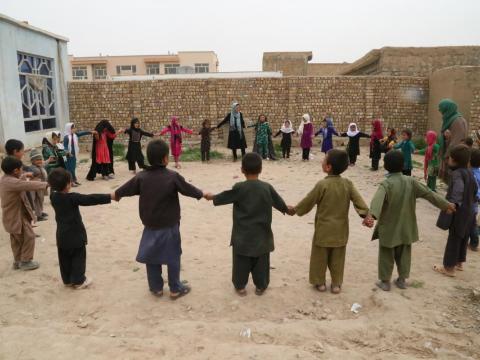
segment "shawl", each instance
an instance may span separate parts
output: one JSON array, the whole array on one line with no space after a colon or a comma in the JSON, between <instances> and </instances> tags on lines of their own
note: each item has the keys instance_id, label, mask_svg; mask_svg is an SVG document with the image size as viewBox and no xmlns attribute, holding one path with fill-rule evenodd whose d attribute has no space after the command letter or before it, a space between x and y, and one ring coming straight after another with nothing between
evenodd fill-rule
<instances>
[{"instance_id":1,"label":"shawl","mask_svg":"<svg viewBox=\"0 0 480 360\"><path fill-rule=\"evenodd\" d=\"M79 154L79 150L78 137L75 133L72 132L72 128L74 124L71 122L65 124L65 135L67 139L67 149L66 149L71 155L72 153L72 143L73 145L73 149L76 156Z\"/></svg>"},{"instance_id":2,"label":"shawl","mask_svg":"<svg viewBox=\"0 0 480 360\"><path fill-rule=\"evenodd\" d=\"M433 148L437 140L437 135L435 131L428 131L426 135L427 148L425 153L424 168L424 173L426 177L428 173L428 164L433 158Z\"/></svg>"},{"instance_id":3,"label":"shawl","mask_svg":"<svg viewBox=\"0 0 480 360\"><path fill-rule=\"evenodd\" d=\"M305 114L302 116L302 120L299 126L298 130L298 134L301 135L303 134L304 124L306 124L311 123L309 114Z\"/></svg>"},{"instance_id":4,"label":"shawl","mask_svg":"<svg viewBox=\"0 0 480 360\"><path fill-rule=\"evenodd\" d=\"M292 126L292 122L290 120L286 120L282 126L280 130L281 132L286 134L294 132L294 130ZM288 126L285 126L285 123L288 123Z\"/></svg>"},{"instance_id":5,"label":"shawl","mask_svg":"<svg viewBox=\"0 0 480 360\"><path fill-rule=\"evenodd\" d=\"M382 123L380 119L377 119L372 122L373 127L371 135L371 144L372 144L376 141L374 140L379 140L383 139Z\"/></svg>"},{"instance_id":6,"label":"shawl","mask_svg":"<svg viewBox=\"0 0 480 360\"><path fill-rule=\"evenodd\" d=\"M236 111L236 106L239 105L238 102L233 102L231 106L230 119L230 131L235 131L235 130L239 132L240 136L242 136L242 128L241 121L240 112Z\"/></svg>"},{"instance_id":7,"label":"shawl","mask_svg":"<svg viewBox=\"0 0 480 360\"><path fill-rule=\"evenodd\" d=\"M347 134L347 136L352 137L354 137L360 133L359 129L356 123L350 123L348 127ZM355 126L355 131L351 131L351 127L354 126Z\"/></svg>"},{"instance_id":8,"label":"shawl","mask_svg":"<svg viewBox=\"0 0 480 360\"><path fill-rule=\"evenodd\" d=\"M438 140L438 142L443 152L444 152L445 142L444 132L449 129L453 122L458 118L462 116L462 114L458 112L458 106L453 100L449 99L442 99L439 104L439 110L442 115L442 122L441 135Z\"/></svg>"}]
</instances>

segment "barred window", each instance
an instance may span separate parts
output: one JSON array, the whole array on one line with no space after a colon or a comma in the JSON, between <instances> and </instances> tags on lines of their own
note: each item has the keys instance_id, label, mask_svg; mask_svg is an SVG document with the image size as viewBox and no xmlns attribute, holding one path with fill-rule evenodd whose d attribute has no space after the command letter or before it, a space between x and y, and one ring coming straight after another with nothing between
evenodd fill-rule
<instances>
[{"instance_id":1,"label":"barred window","mask_svg":"<svg viewBox=\"0 0 480 360\"><path fill-rule=\"evenodd\" d=\"M94 65L93 67L94 79L97 80L103 80L107 78L107 70L106 65Z\"/></svg>"},{"instance_id":2,"label":"barred window","mask_svg":"<svg viewBox=\"0 0 480 360\"><path fill-rule=\"evenodd\" d=\"M87 67L85 66L75 66L73 67L72 68L72 76L73 80L87 80L88 76L87 75Z\"/></svg>"},{"instance_id":3,"label":"barred window","mask_svg":"<svg viewBox=\"0 0 480 360\"><path fill-rule=\"evenodd\" d=\"M19 75L20 91L25 132L31 132L54 128L56 127L55 95L53 83L54 82L53 73L53 60L46 58L17 52L17 62Z\"/></svg>"},{"instance_id":4,"label":"barred window","mask_svg":"<svg viewBox=\"0 0 480 360\"><path fill-rule=\"evenodd\" d=\"M147 64L146 67L147 75L156 75L160 74L160 64L158 63L154 63L150 64Z\"/></svg>"},{"instance_id":5,"label":"barred window","mask_svg":"<svg viewBox=\"0 0 480 360\"><path fill-rule=\"evenodd\" d=\"M180 66L180 64L166 64L164 65L165 69L165 74L177 74Z\"/></svg>"},{"instance_id":6,"label":"barred window","mask_svg":"<svg viewBox=\"0 0 480 360\"><path fill-rule=\"evenodd\" d=\"M198 63L196 64L195 65L195 73L208 73L209 71L209 64L207 63Z\"/></svg>"}]
</instances>

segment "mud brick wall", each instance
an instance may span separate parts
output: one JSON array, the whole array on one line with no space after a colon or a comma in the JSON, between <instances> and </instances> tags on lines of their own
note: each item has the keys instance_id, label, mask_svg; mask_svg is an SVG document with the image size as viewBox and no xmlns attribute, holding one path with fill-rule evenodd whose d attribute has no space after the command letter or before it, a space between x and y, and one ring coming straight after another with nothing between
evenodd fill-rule
<instances>
[{"instance_id":1,"label":"mud brick wall","mask_svg":"<svg viewBox=\"0 0 480 360\"><path fill-rule=\"evenodd\" d=\"M393 126L397 128L410 127L415 132L423 134L426 130L428 107L428 79L413 77L360 77L340 76L336 77L304 77L229 79L121 81L109 82L70 82L68 88L69 98L70 120L76 123L79 129L92 129L100 119L109 119L118 128L129 126L130 119L135 116L141 119L143 129L156 132L168 124L170 116L178 115L185 126L198 130L203 120L208 118L214 124L222 120L228 111L233 100L240 102L242 112L248 124L256 120L259 114L266 114L274 131L278 130L284 120L290 119L297 128L303 113L308 113L313 116L316 129L327 112L333 115L337 129L344 132L350 122L357 122L364 131L370 131L371 119L379 117L383 118L386 126ZM217 138L222 139L228 127L224 127L222 131L217 132Z\"/></svg>"},{"instance_id":2,"label":"mud brick wall","mask_svg":"<svg viewBox=\"0 0 480 360\"><path fill-rule=\"evenodd\" d=\"M475 131L480 130L480 87L478 87L473 89L472 100L472 101L470 109L470 130L473 135L475 133Z\"/></svg>"}]
</instances>

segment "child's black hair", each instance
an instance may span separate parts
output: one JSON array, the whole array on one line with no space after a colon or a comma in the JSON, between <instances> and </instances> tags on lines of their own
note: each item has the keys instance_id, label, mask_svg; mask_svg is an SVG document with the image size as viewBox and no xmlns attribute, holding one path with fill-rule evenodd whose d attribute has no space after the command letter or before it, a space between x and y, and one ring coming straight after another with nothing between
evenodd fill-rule
<instances>
[{"instance_id":1,"label":"child's black hair","mask_svg":"<svg viewBox=\"0 0 480 360\"><path fill-rule=\"evenodd\" d=\"M474 141L472 137L466 137L463 142L464 142L464 144L468 146L470 148L472 148L474 143Z\"/></svg>"},{"instance_id":2,"label":"child's black hair","mask_svg":"<svg viewBox=\"0 0 480 360\"><path fill-rule=\"evenodd\" d=\"M459 144L452 148L450 152L450 158L454 161L457 168L467 168L470 160L471 152L470 148L467 145L463 144Z\"/></svg>"},{"instance_id":3,"label":"child's black hair","mask_svg":"<svg viewBox=\"0 0 480 360\"><path fill-rule=\"evenodd\" d=\"M204 126L209 122L211 121L207 119L203 119L205 120L202 122L202 127L206 127Z\"/></svg>"},{"instance_id":4,"label":"child's black hair","mask_svg":"<svg viewBox=\"0 0 480 360\"><path fill-rule=\"evenodd\" d=\"M15 151L20 151L24 149L24 145L22 141L15 139L9 139L5 144L5 150L8 156L9 155L13 155Z\"/></svg>"},{"instance_id":5,"label":"child's black hair","mask_svg":"<svg viewBox=\"0 0 480 360\"><path fill-rule=\"evenodd\" d=\"M157 168L165 166L163 162L164 158L169 155L169 148L168 144L164 141L160 139L156 139L149 142L147 148L147 158L151 168Z\"/></svg>"},{"instance_id":6,"label":"child's black hair","mask_svg":"<svg viewBox=\"0 0 480 360\"><path fill-rule=\"evenodd\" d=\"M262 159L260 155L256 153L247 153L242 159L242 168L245 174L252 175L256 175L261 173L262 169Z\"/></svg>"},{"instance_id":7,"label":"child's black hair","mask_svg":"<svg viewBox=\"0 0 480 360\"><path fill-rule=\"evenodd\" d=\"M1 164L1 168L4 173L9 175L13 173L16 169L22 168L22 161L13 156L8 155L10 156L7 156L3 159Z\"/></svg>"},{"instance_id":8,"label":"child's black hair","mask_svg":"<svg viewBox=\"0 0 480 360\"><path fill-rule=\"evenodd\" d=\"M402 130L402 134L406 134L410 140L412 138L412 134L413 134L411 129L407 128L406 128Z\"/></svg>"},{"instance_id":9,"label":"child's black hair","mask_svg":"<svg viewBox=\"0 0 480 360\"><path fill-rule=\"evenodd\" d=\"M401 151L399 150L392 150L388 152L387 152L385 156L384 157L384 166L386 170L390 173L396 173L401 172L403 171L404 161L403 155Z\"/></svg>"},{"instance_id":10,"label":"child's black hair","mask_svg":"<svg viewBox=\"0 0 480 360\"><path fill-rule=\"evenodd\" d=\"M472 149L471 152L470 160L470 164L472 168L480 168L480 149Z\"/></svg>"},{"instance_id":11,"label":"child's black hair","mask_svg":"<svg viewBox=\"0 0 480 360\"><path fill-rule=\"evenodd\" d=\"M348 167L349 163L349 158L347 152L343 150L337 149L331 149L327 154L326 159L326 163L332 167L332 175L339 175L343 173Z\"/></svg>"},{"instance_id":12,"label":"child's black hair","mask_svg":"<svg viewBox=\"0 0 480 360\"><path fill-rule=\"evenodd\" d=\"M268 120L266 115L264 114L260 114L258 117L258 122L262 116L265 118L265 122Z\"/></svg>"},{"instance_id":13,"label":"child's black hair","mask_svg":"<svg viewBox=\"0 0 480 360\"><path fill-rule=\"evenodd\" d=\"M133 117L131 120L130 127L132 129L136 126L133 126L137 123L139 123L139 119L137 117Z\"/></svg>"},{"instance_id":14,"label":"child's black hair","mask_svg":"<svg viewBox=\"0 0 480 360\"><path fill-rule=\"evenodd\" d=\"M70 173L71 172L69 172L63 168L56 168L52 170L48 176L48 182L52 189L52 190L57 191L62 191L66 189L69 183L71 183L72 177Z\"/></svg>"}]
</instances>

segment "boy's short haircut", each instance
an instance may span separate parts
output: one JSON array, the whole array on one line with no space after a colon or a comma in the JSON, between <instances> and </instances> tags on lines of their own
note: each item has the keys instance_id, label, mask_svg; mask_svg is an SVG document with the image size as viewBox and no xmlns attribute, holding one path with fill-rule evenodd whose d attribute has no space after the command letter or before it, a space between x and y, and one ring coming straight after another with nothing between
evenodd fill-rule
<instances>
[{"instance_id":1,"label":"boy's short haircut","mask_svg":"<svg viewBox=\"0 0 480 360\"><path fill-rule=\"evenodd\" d=\"M459 144L452 148L449 155L458 167L463 168L467 168L469 163L471 154L471 150L467 145L463 144Z\"/></svg>"},{"instance_id":2,"label":"boy's short haircut","mask_svg":"<svg viewBox=\"0 0 480 360\"><path fill-rule=\"evenodd\" d=\"M4 173L9 175L13 173L16 169L22 168L22 161L13 156L8 155L10 156L7 156L3 159L1 164L1 168Z\"/></svg>"},{"instance_id":3,"label":"boy's short haircut","mask_svg":"<svg viewBox=\"0 0 480 360\"><path fill-rule=\"evenodd\" d=\"M149 142L147 148L147 158L149 163L151 167L157 168L163 166L164 166L163 161L164 157L169 155L169 148L168 144L164 141L160 139L156 139Z\"/></svg>"},{"instance_id":4,"label":"boy's short haircut","mask_svg":"<svg viewBox=\"0 0 480 360\"><path fill-rule=\"evenodd\" d=\"M14 151L19 151L23 149L24 149L24 145L22 141L14 139L9 139L5 144L5 150L8 156L9 155L13 155L14 153Z\"/></svg>"},{"instance_id":5,"label":"boy's short haircut","mask_svg":"<svg viewBox=\"0 0 480 360\"><path fill-rule=\"evenodd\" d=\"M343 173L347 169L349 165L349 157L346 151L338 149L331 149L327 154L326 163L332 167L332 171L333 175L339 175Z\"/></svg>"},{"instance_id":6,"label":"boy's short haircut","mask_svg":"<svg viewBox=\"0 0 480 360\"><path fill-rule=\"evenodd\" d=\"M242 168L245 173L246 174L253 175L260 174L262 170L262 159L259 154L255 153L247 153L242 159Z\"/></svg>"},{"instance_id":7,"label":"boy's short haircut","mask_svg":"<svg viewBox=\"0 0 480 360\"><path fill-rule=\"evenodd\" d=\"M403 133L406 134L409 138L410 139L412 138L412 134L413 134L411 129L407 128L406 128L402 130L402 135Z\"/></svg>"},{"instance_id":8,"label":"boy's short haircut","mask_svg":"<svg viewBox=\"0 0 480 360\"><path fill-rule=\"evenodd\" d=\"M52 190L57 191L61 191L65 190L69 183L71 183L72 178L70 172L69 172L63 168L56 168L52 170L48 176L48 182L52 189Z\"/></svg>"},{"instance_id":9,"label":"boy's short haircut","mask_svg":"<svg viewBox=\"0 0 480 360\"><path fill-rule=\"evenodd\" d=\"M464 144L468 146L469 147L473 147L474 141L472 137L468 137L464 139Z\"/></svg>"},{"instance_id":10,"label":"boy's short haircut","mask_svg":"<svg viewBox=\"0 0 480 360\"><path fill-rule=\"evenodd\" d=\"M476 168L480 168L480 149L473 149L471 150L471 154L470 161L471 167Z\"/></svg>"},{"instance_id":11,"label":"boy's short haircut","mask_svg":"<svg viewBox=\"0 0 480 360\"><path fill-rule=\"evenodd\" d=\"M403 155L401 151L399 150L392 150L388 152L387 152L385 156L384 157L384 166L386 170L390 173L398 173L403 171L404 161Z\"/></svg>"}]
</instances>

